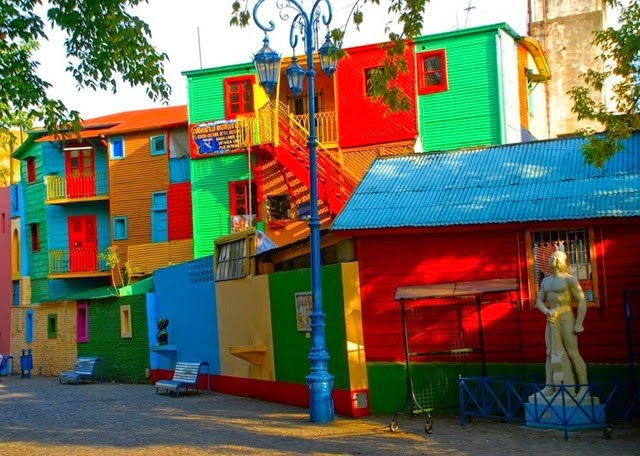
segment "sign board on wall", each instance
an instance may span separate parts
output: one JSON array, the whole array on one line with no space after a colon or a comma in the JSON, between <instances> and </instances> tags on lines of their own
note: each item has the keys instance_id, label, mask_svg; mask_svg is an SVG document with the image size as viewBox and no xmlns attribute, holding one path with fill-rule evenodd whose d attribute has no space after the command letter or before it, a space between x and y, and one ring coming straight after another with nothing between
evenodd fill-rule
<instances>
[{"instance_id":1,"label":"sign board on wall","mask_svg":"<svg viewBox=\"0 0 640 456\"><path fill-rule=\"evenodd\" d=\"M300 332L311 332L311 323L312 301L312 296L311 292L303 292L301 293L295 293L295 298L297 322L297 330Z\"/></svg>"},{"instance_id":2,"label":"sign board on wall","mask_svg":"<svg viewBox=\"0 0 640 456\"><path fill-rule=\"evenodd\" d=\"M240 146L239 144L235 120L221 120L190 125L191 150L191 158L203 158L208 156L225 154L237 151Z\"/></svg>"}]
</instances>

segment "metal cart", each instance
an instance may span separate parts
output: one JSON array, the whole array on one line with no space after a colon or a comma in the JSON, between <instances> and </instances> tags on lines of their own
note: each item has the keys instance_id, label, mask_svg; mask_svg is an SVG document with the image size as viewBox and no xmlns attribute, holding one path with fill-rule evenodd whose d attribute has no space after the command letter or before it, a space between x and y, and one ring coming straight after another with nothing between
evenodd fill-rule
<instances>
[{"instance_id":1,"label":"metal cart","mask_svg":"<svg viewBox=\"0 0 640 456\"><path fill-rule=\"evenodd\" d=\"M433 421L431 413L437 407L447 407L447 404L436 404L435 396L444 397L451 396L453 402L458 401L458 389L452 387L458 374L452 376L442 372L428 378L423 375L416 381L417 361L422 365L430 364L432 373L437 365L444 371L448 363L470 363L470 369L481 370L474 375L486 375L486 367L483 326L480 309L481 303L480 296L486 292L517 291L517 279L498 279L484 281L447 283L432 285L396 288L395 300L399 300L403 330L406 377L405 381L406 395L404 403L394 414L389 427L394 432L398 430L398 415L407 415L411 418L421 415L426 415L424 430L428 434L433 433ZM449 407L456 407L458 403L452 403Z\"/></svg>"}]
</instances>

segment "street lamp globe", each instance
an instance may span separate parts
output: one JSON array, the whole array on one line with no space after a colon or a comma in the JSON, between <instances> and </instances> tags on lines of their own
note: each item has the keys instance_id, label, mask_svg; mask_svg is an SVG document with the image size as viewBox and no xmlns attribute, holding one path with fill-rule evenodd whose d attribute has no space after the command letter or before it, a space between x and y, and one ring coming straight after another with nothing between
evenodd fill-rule
<instances>
[{"instance_id":1,"label":"street lamp globe","mask_svg":"<svg viewBox=\"0 0 640 456\"><path fill-rule=\"evenodd\" d=\"M255 67L260 83L268 94L271 95L277 83L280 69L280 63L281 59L279 54L269 47L269 40L265 33L265 37L263 40L263 46L258 53L255 54L253 58Z\"/></svg>"},{"instance_id":2,"label":"street lamp globe","mask_svg":"<svg viewBox=\"0 0 640 456\"><path fill-rule=\"evenodd\" d=\"M320 58L320 62L323 72L330 78L335 72L337 67L338 55L338 49L335 45L331 40L328 33L323 44L318 50L318 53Z\"/></svg>"},{"instance_id":3,"label":"street lamp globe","mask_svg":"<svg viewBox=\"0 0 640 456\"><path fill-rule=\"evenodd\" d=\"M292 58L292 62L286 71L286 75L288 83L290 90L294 97L298 97L302 93L303 89L303 84L305 72L303 68L298 64L295 55Z\"/></svg>"}]
</instances>

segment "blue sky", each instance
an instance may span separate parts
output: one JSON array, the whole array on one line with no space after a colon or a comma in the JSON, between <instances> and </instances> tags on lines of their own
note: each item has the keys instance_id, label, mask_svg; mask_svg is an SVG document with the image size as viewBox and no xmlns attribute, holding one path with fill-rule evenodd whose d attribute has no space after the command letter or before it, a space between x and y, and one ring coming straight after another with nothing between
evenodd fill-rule
<instances>
[{"instance_id":1,"label":"blue sky","mask_svg":"<svg viewBox=\"0 0 640 456\"><path fill-rule=\"evenodd\" d=\"M167 78L173 89L170 105L186 104L186 81L182 71L246 62L261 48L262 34L254 24L247 29L230 28L229 24L232 0L181 0L177 9L175 0L150 0L149 4L143 4L134 11L150 25L152 32L152 41L155 46L169 55L170 62L165 70ZM63 99L68 108L78 110L84 119L125 111L163 106L148 99L143 87L133 88L122 84L117 93L88 90L78 92L71 77L64 72L66 61L62 44L64 37L59 33L49 32L49 42L44 43L37 58L41 63L41 75L54 85L50 95ZM431 0L425 10L423 35L500 22L506 22L522 35L526 33L526 0ZM345 41L346 47L385 41L384 25L391 19L387 14L384 0L381 7L371 6L364 10L365 20L363 27L358 31L352 26L348 26ZM278 19L275 13L269 14L265 8L264 21L274 20L277 29L270 35L272 47L284 55L292 54L288 45L289 29L288 24ZM332 27L342 26L354 0L332 0L334 15ZM303 4L311 5L310 0L303 0Z\"/></svg>"}]
</instances>

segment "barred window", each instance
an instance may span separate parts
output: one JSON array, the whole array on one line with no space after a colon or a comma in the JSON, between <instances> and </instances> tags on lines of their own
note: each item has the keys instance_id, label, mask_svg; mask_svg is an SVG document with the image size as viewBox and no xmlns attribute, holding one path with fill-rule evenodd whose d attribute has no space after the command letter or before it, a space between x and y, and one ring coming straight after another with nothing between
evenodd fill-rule
<instances>
[{"instance_id":1,"label":"barred window","mask_svg":"<svg viewBox=\"0 0 640 456\"><path fill-rule=\"evenodd\" d=\"M533 277L533 297L538 292L542 279L552 273L549 263L549 257L555 251L561 251L566 254L569 265L568 273L577 278L584 292L587 302L594 303L597 292L595 285L595 264L592 257L592 235L588 229L576 229L570 230L558 229L560 230L538 231L531 232L531 242L532 268L529 275Z\"/></svg>"}]
</instances>

